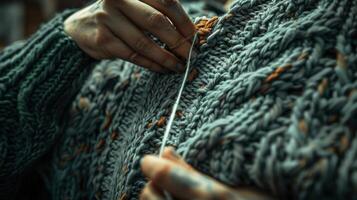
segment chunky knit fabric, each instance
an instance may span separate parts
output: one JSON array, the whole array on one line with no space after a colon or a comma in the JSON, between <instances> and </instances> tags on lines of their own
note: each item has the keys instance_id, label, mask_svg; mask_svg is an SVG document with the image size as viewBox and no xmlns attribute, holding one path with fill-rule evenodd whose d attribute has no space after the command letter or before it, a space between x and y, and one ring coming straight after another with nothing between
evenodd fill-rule
<instances>
[{"instance_id":1,"label":"chunky knit fabric","mask_svg":"<svg viewBox=\"0 0 357 200\"><path fill-rule=\"evenodd\" d=\"M193 65L197 72L196 76L192 75L184 90L178 113L169 138L169 145L175 146L184 159L199 170L231 186L252 186L265 190L279 198L308 199L335 199L356 198L357 180L357 79L357 1L347 0L240 0L235 2L230 11L221 16L209 35ZM136 199L145 182L139 168L140 159L146 154L158 152L167 119L183 75L160 75L119 60L103 62L97 66L73 103L72 107L63 119L56 112L61 112L70 96L75 92L86 73L86 58L59 30L56 19L25 45L8 49L0 56L1 88L0 92L1 114L0 167L1 189L9 194L13 189L6 181L26 191L39 173L42 181L40 191L46 191L51 198L60 200L71 199ZM64 131L59 131L60 119L66 123ZM37 159L51 147L51 151L41 160ZM28 182L19 180L20 176L31 177ZM36 46L36 41L47 41L46 45ZM31 172L24 175L25 168Z\"/></svg>"},{"instance_id":2,"label":"chunky knit fabric","mask_svg":"<svg viewBox=\"0 0 357 200\"><path fill-rule=\"evenodd\" d=\"M62 125L64 111L68 109L69 105L84 83L91 71L91 64L94 60L80 51L73 41L67 37L63 31L63 20L68 16L69 12L66 12L49 23L41 28L38 33L31 37L27 42L17 43L1 52L0 59L0 199L11 199L15 197L21 182L26 181L24 175L50 148L54 143L55 138L59 136Z\"/></svg>"}]
</instances>

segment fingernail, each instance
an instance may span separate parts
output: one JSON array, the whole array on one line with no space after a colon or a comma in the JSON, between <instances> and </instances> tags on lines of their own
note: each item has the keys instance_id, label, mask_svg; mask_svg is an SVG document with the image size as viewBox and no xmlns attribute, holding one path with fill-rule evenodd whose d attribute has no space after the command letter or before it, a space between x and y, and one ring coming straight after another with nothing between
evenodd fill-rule
<instances>
[{"instance_id":1,"label":"fingernail","mask_svg":"<svg viewBox=\"0 0 357 200\"><path fill-rule=\"evenodd\" d=\"M166 60L163 66L165 66L170 69L176 72L180 72L184 71L184 65L179 62L181 61L169 59L167 60Z\"/></svg>"},{"instance_id":2,"label":"fingernail","mask_svg":"<svg viewBox=\"0 0 357 200\"><path fill-rule=\"evenodd\" d=\"M175 151L174 147L170 146L169 147L165 147L164 153L163 156L171 156L178 157L177 153Z\"/></svg>"},{"instance_id":3,"label":"fingernail","mask_svg":"<svg viewBox=\"0 0 357 200\"><path fill-rule=\"evenodd\" d=\"M140 161L140 166L143 166L144 160L146 156L145 156L141 158Z\"/></svg>"},{"instance_id":4,"label":"fingernail","mask_svg":"<svg viewBox=\"0 0 357 200\"><path fill-rule=\"evenodd\" d=\"M179 154L172 148L171 152L170 150L171 155L178 159L180 159L181 158Z\"/></svg>"},{"instance_id":5,"label":"fingernail","mask_svg":"<svg viewBox=\"0 0 357 200\"><path fill-rule=\"evenodd\" d=\"M141 167L144 174L149 178L151 178L154 172L155 167L157 164L158 158L154 156L150 155L146 155L148 156L144 156L141 160Z\"/></svg>"}]
</instances>

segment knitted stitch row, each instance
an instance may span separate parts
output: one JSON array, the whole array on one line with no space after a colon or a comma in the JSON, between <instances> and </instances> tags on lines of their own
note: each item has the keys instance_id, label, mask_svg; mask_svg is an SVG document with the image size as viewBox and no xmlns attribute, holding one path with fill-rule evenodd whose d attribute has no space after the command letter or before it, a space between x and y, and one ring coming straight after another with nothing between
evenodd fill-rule
<instances>
[{"instance_id":1,"label":"knitted stitch row","mask_svg":"<svg viewBox=\"0 0 357 200\"><path fill-rule=\"evenodd\" d=\"M357 57L356 51L357 1L289 1L240 0L236 2L228 13L220 17L207 39L207 43L203 44L194 65L198 71L198 77L187 84L180 105L180 117L174 124L168 144L175 146L188 162L201 171L231 186L247 185L254 186L270 192L281 198L291 197L301 199L322 197L327 198L353 197L357 183L355 172L357 146L356 131L357 118L356 67ZM107 62L98 67L74 104L76 108L82 107L78 102L88 101L88 108L75 110L65 137L57 151L57 163L63 165L54 171L54 199L64 199L67 195L74 199L87 196L102 199L136 199L146 181L140 173L139 160L145 154L158 152L164 129L164 120L168 115L181 79L178 75L158 75L120 61ZM75 149L82 144L89 146L89 152L76 154ZM64 164L62 156L66 154L75 156ZM83 187L78 184L79 178L84 182ZM84 193L73 192L80 190Z\"/></svg>"},{"instance_id":2,"label":"knitted stitch row","mask_svg":"<svg viewBox=\"0 0 357 200\"><path fill-rule=\"evenodd\" d=\"M350 0L237 0L228 12L220 17L200 48L200 53L194 61L195 73L185 87L177 114L168 143L176 148L186 161L202 172L230 186L253 186L269 192L280 198L305 199L336 199L355 198L357 183L356 175L357 145L356 131L357 117L357 2ZM103 62L96 67L74 102L66 120L67 125L49 157L53 159L45 160L37 167L41 173L52 199L137 199L140 192L146 181L140 171L139 163L144 154L158 153L165 127L165 120L168 116L182 79L181 75L160 75L119 60ZM191 3L193 11L198 7Z\"/></svg>"}]
</instances>

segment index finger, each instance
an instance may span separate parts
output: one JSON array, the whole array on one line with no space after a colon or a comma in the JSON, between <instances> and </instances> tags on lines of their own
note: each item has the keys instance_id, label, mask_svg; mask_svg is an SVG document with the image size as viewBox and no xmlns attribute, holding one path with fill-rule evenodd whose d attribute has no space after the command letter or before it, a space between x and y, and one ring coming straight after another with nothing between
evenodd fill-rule
<instances>
[{"instance_id":1,"label":"index finger","mask_svg":"<svg viewBox=\"0 0 357 200\"><path fill-rule=\"evenodd\" d=\"M210 178L199 173L195 171L187 169L169 160L163 159L158 158L154 156L145 156L142 161L142 171L148 178L152 180L153 184L157 185L161 190L165 190L171 194L175 197L181 199L223 199L221 200L228 199L232 197L230 192L223 186L219 183Z\"/></svg>"},{"instance_id":2,"label":"index finger","mask_svg":"<svg viewBox=\"0 0 357 200\"><path fill-rule=\"evenodd\" d=\"M194 36L195 32L195 27L193 23L190 19L188 15L181 5L178 0L140 0L143 2L153 7L161 12L167 16L177 29L185 38L190 38L190 39Z\"/></svg>"}]
</instances>

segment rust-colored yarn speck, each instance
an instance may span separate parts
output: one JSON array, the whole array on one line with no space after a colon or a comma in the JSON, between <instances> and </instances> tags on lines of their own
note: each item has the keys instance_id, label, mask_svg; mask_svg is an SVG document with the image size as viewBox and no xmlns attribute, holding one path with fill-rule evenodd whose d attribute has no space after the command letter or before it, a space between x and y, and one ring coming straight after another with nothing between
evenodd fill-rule
<instances>
[{"instance_id":1,"label":"rust-colored yarn speck","mask_svg":"<svg viewBox=\"0 0 357 200\"><path fill-rule=\"evenodd\" d=\"M195 25L197 31L198 37L198 41L199 45L206 43L206 37L211 31L213 27L216 23L219 17L215 16L210 19L202 19L196 24Z\"/></svg>"}]
</instances>

